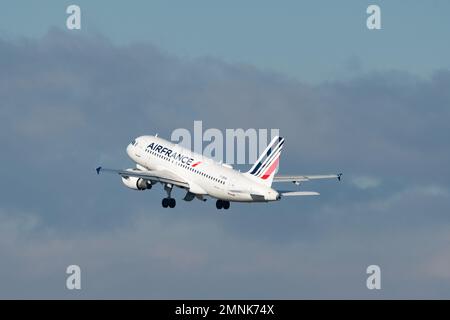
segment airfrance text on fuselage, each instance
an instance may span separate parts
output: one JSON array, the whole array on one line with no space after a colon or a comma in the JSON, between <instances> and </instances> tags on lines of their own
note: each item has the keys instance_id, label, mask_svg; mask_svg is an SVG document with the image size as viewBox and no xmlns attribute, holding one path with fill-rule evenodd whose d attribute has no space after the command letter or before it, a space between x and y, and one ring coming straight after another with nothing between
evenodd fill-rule
<instances>
[{"instance_id":1,"label":"airfrance text on fuselage","mask_svg":"<svg viewBox=\"0 0 450 320\"><path fill-rule=\"evenodd\" d=\"M191 165L191 164L194 159L189 157L190 156L184 156L183 154L175 152L172 150L168 148L158 144L156 144L152 142L151 144L147 146L147 149L151 149L152 151L157 152L182 163L187 165Z\"/></svg>"}]
</instances>

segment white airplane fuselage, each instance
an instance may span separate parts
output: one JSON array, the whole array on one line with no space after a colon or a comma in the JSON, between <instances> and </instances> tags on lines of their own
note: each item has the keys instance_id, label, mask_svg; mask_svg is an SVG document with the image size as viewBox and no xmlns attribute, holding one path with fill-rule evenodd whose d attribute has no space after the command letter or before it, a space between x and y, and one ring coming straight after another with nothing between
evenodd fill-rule
<instances>
[{"instance_id":1,"label":"white airplane fuselage","mask_svg":"<svg viewBox=\"0 0 450 320\"><path fill-rule=\"evenodd\" d=\"M188 183L190 192L197 195L207 195L225 201L252 202L260 202L275 201L280 199L279 193L272 188L258 182L253 177L237 171L226 165L216 162L212 159L199 154L161 138L154 136L140 136L127 146L127 154L137 165L137 169L148 170L167 170L185 179Z\"/></svg>"}]
</instances>

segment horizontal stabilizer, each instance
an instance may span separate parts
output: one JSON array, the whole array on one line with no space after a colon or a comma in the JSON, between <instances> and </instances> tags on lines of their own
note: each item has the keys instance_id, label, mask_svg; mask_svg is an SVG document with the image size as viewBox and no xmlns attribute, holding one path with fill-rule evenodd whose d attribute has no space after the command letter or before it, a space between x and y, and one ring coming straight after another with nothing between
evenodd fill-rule
<instances>
[{"instance_id":1,"label":"horizontal stabilizer","mask_svg":"<svg viewBox=\"0 0 450 320\"><path fill-rule=\"evenodd\" d=\"M273 182L292 182L298 184L298 183L312 180L323 179L330 179L337 178L340 182L342 178L342 173L338 174L317 175L296 175L298 176L290 175L278 175L274 177Z\"/></svg>"},{"instance_id":2,"label":"horizontal stabilizer","mask_svg":"<svg viewBox=\"0 0 450 320\"><path fill-rule=\"evenodd\" d=\"M286 192L281 192L279 193L283 196L315 196L320 195L320 193L312 191L290 191Z\"/></svg>"}]
</instances>

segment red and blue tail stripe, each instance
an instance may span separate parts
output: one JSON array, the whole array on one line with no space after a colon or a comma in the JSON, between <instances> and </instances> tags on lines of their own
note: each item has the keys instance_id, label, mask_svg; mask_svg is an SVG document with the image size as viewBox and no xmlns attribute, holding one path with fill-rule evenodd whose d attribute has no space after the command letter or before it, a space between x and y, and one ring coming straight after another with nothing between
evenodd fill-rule
<instances>
[{"instance_id":1,"label":"red and blue tail stripe","mask_svg":"<svg viewBox=\"0 0 450 320\"><path fill-rule=\"evenodd\" d=\"M280 137L275 137L271 142L264 152L263 152L258 160L248 172L250 174L265 180L269 177L272 176L277 169L279 164L279 159L280 155L284 142L284 138Z\"/></svg>"}]
</instances>

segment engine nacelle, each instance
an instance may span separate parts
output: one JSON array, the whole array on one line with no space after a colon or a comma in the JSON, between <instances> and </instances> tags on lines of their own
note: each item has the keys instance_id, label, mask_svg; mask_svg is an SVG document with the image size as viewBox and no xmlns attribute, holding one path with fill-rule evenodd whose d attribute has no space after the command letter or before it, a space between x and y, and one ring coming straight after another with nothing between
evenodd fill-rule
<instances>
[{"instance_id":1,"label":"engine nacelle","mask_svg":"<svg viewBox=\"0 0 450 320\"><path fill-rule=\"evenodd\" d=\"M151 189L152 187L152 183L141 178L133 177L122 177L122 181L124 185L131 189L136 190L142 190ZM127 169L130 171L135 171L135 169Z\"/></svg>"}]
</instances>

